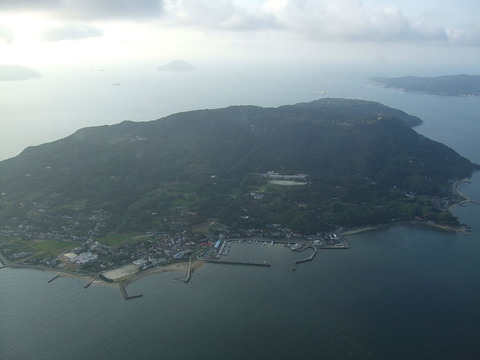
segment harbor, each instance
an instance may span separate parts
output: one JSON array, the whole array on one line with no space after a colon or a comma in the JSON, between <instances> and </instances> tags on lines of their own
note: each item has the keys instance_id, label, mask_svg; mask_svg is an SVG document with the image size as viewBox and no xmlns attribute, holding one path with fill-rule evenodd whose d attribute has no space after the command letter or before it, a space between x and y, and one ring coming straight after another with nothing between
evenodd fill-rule
<instances>
[{"instance_id":1,"label":"harbor","mask_svg":"<svg viewBox=\"0 0 480 360\"><path fill-rule=\"evenodd\" d=\"M340 236L335 233L331 233L308 240L276 239L259 238L235 239L222 239L217 241L212 247L210 251L206 251L205 254L197 258L209 263L236 265L241 265L264 266L269 267L273 264L267 260L258 260L249 259L247 260L239 259L234 256L234 260L225 260L231 251L235 254L235 249L232 245L240 244L262 246L271 245L268 247L273 247L276 243L294 252L302 252L310 248L313 252L307 257L295 261L291 269L296 270L297 265L303 263L312 261L319 250L330 249L334 250L338 249L342 250L350 248L342 236ZM265 250L261 250L258 254L265 254Z\"/></svg>"},{"instance_id":2,"label":"harbor","mask_svg":"<svg viewBox=\"0 0 480 360\"><path fill-rule=\"evenodd\" d=\"M121 294L125 300L129 300L143 297L143 294L129 295L126 288L130 283L142 276L158 272L169 271L185 271L185 277L175 278L174 280L180 282L187 283L191 280L193 272L197 268L204 262L222 265L237 265L263 267L272 267L272 261L268 259L272 253L270 249L275 247L275 245L280 245L287 250L294 252L302 252L310 248L313 252L307 257L294 261L293 266L294 271L299 264L312 261L320 249L348 249L348 245L343 238L334 234L322 239L313 240L297 239L242 238L226 239L219 239L215 243L211 243L202 250L190 255L188 263L177 263L166 266L169 270L153 271L155 270L132 274L121 272L121 278L118 273L116 278L112 278L110 273L99 273L91 277L83 287L85 289L89 288L95 281L101 280L107 283L118 283ZM259 251L249 252L248 258L242 260L242 253L237 246L244 246L242 245L257 246ZM45 271L44 268L33 266L0 263L0 268L9 266L23 268L38 268ZM81 275L61 270L62 271L46 282L49 284L64 274L80 276Z\"/></svg>"}]
</instances>

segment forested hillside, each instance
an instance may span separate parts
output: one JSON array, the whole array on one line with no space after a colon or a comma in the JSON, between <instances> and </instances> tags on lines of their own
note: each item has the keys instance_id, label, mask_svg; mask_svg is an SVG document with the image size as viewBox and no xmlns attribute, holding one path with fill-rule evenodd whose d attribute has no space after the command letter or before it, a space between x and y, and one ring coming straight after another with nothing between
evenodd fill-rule
<instances>
[{"instance_id":1,"label":"forested hillside","mask_svg":"<svg viewBox=\"0 0 480 360\"><path fill-rule=\"evenodd\" d=\"M274 222L303 233L328 230L335 227L383 223L396 219L408 220L418 216L435 221L454 223L454 219L437 200L450 195L450 180L469 176L474 166L449 148L418 134L410 127L421 123L419 119L377 103L356 100L324 99L313 102L275 108L264 108L252 106L234 106L222 109L194 111L176 114L151 122L123 122L117 125L85 128L66 138L44 145L28 148L18 156L0 163L0 225L10 231L20 226L29 226L36 231L99 235L109 232L171 231L175 230L194 231L213 221L235 229L262 228ZM270 171L285 174L306 174L308 181L300 186L274 185L262 174Z\"/></svg>"}]
</instances>

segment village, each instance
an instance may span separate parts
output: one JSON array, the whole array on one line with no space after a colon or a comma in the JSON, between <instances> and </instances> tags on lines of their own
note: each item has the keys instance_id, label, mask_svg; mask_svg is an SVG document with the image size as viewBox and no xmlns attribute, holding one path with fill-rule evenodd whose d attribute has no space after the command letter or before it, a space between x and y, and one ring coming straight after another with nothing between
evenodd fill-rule
<instances>
[{"instance_id":1,"label":"village","mask_svg":"<svg viewBox=\"0 0 480 360\"><path fill-rule=\"evenodd\" d=\"M139 271L186 261L193 255L203 258L212 258L221 255L220 242L235 239L266 239L285 243L291 247L312 246L319 248L349 248L343 239L336 235L346 230L338 226L330 233L302 234L280 224L265 224L262 228L234 229L226 225L215 222L210 222L203 233L193 233L189 227L178 218L169 219L173 225L168 231L154 231L124 235L111 233L106 236L103 230L109 218L108 212L101 209L93 211L82 219L59 213L55 217L55 230L44 231L38 224L14 219L0 230L0 255L12 262L23 265L40 266L79 273L99 273L131 264L135 265ZM261 175L274 184L284 186L306 185L308 181L308 174L284 175L270 171ZM455 201L452 197L432 197L431 202L438 209L444 211ZM254 201L262 200L265 194L258 192L249 193ZM43 215L44 210L37 205L31 213ZM415 193L405 193L406 198L415 198ZM425 222L421 217L415 217L414 222ZM77 230L83 226L82 231Z\"/></svg>"},{"instance_id":2,"label":"village","mask_svg":"<svg viewBox=\"0 0 480 360\"><path fill-rule=\"evenodd\" d=\"M0 252L6 258L19 264L41 266L71 271L79 273L97 273L131 264L135 264L140 272L155 267L186 261L193 253L202 258L213 258L221 255L220 244L235 239L244 239L244 241L258 241L256 239L266 239L284 242L298 247L310 244L320 247L337 246L347 247L343 240L335 235L328 234L304 235L294 232L288 228L284 228L279 224L269 224L263 229L250 229L240 232L233 232L227 226L211 223L216 230L198 240L188 236L186 230L174 233L162 232L151 232L133 236L128 240L117 245L102 244L93 237L66 237L57 233L35 233L27 228L12 230L0 229L0 237L7 238L19 237L45 239L61 237L67 248L70 243L71 248L57 255L51 255L40 257L33 251L15 251L15 246L8 241L2 241Z\"/></svg>"}]
</instances>

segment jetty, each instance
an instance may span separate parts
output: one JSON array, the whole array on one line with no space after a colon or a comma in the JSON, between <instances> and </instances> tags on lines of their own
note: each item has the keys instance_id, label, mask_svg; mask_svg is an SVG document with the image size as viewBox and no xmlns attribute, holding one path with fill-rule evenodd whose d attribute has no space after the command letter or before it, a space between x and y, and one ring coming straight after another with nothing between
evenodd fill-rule
<instances>
[{"instance_id":1,"label":"jetty","mask_svg":"<svg viewBox=\"0 0 480 360\"><path fill-rule=\"evenodd\" d=\"M236 261L220 260L216 260L210 259L208 260L203 260L209 263L229 264L234 265L244 265L259 266L270 267L271 265L272 264L266 261L261 262L255 261Z\"/></svg>"},{"instance_id":2,"label":"jetty","mask_svg":"<svg viewBox=\"0 0 480 360\"><path fill-rule=\"evenodd\" d=\"M480 203L477 201L473 199L461 191L459 190L458 186L460 182L468 183L471 181L468 179L462 179L464 180L459 180L454 183L453 188L454 193L463 198L465 200L460 201L458 204L458 205L462 205L465 203L472 203L478 205L480 205Z\"/></svg>"},{"instance_id":3,"label":"jetty","mask_svg":"<svg viewBox=\"0 0 480 360\"><path fill-rule=\"evenodd\" d=\"M316 247L312 246L307 246L306 249L309 248L313 249L314 251L309 257L295 261L293 265L292 270L295 271L296 269L296 265L302 263L312 261L316 255L318 251Z\"/></svg>"},{"instance_id":4,"label":"jetty","mask_svg":"<svg viewBox=\"0 0 480 360\"><path fill-rule=\"evenodd\" d=\"M88 288L95 280L96 279L92 279L89 283L84 286L84 288Z\"/></svg>"},{"instance_id":5,"label":"jetty","mask_svg":"<svg viewBox=\"0 0 480 360\"><path fill-rule=\"evenodd\" d=\"M127 294L126 287L124 284L121 283L119 284L120 290L125 300L128 300L143 297L143 294L136 295L130 296Z\"/></svg>"},{"instance_id":6,"label":"jetty","mask_svg":"<svg viewBox=\"0 0 480 360\"><path fill-rule=\"evenodd\" d=\"M60 277L60 274L57 275L48 281L48 283L51 283L52 282L59 277Z\"/></svg>"},{"instance_id":7,"label":"jetty","mask_svg":"<svg viewBox=\"0 0 480 360\"><path fill-rule=\"evenodd\" d=\"M184 278L183 282L186 283L190 280L192 272L192 261L191 256L189 262L189 263L185 279Z\"/></svg>"}]
</instances>

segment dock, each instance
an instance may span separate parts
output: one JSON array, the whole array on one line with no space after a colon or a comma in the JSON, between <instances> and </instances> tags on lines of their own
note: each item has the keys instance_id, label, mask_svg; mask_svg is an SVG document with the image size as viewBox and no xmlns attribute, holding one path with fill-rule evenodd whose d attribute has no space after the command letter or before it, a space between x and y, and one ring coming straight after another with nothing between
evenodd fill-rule
<instances>
[{"instance_id":1,"label":"dock","mask_svg":"<svg viewBox=\"0 0 480 360\"><path fill-rule=\"evenodd\" d=\"M252 261L237 261L219 260L203 260L209 263L229 264L232 265L244 265L259 266L270 267L271 265L272 264L266 261L262 262Z\"/></svg>"},{"instance_id":2,"label":"dock","mask_svg":"<svg viewBox=\"0 0 480 360\"><path fill-rule=\"evenodd\" d=\"M53 278L48 281L48 283L51 283L52 282L59 277L60 277L60 274L57 275Z\"/></svg>"}]
</instances>

